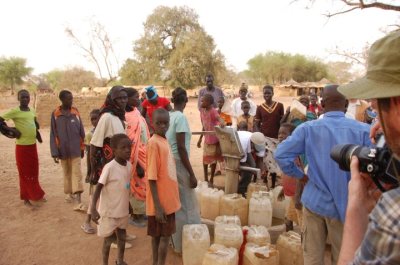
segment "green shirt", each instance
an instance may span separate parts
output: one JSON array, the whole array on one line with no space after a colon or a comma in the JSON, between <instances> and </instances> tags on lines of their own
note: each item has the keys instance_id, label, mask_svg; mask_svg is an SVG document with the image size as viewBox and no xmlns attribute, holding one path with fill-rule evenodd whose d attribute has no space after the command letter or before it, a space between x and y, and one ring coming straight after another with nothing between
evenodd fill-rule
<instances>
[{"instance_id":1,"label":"green shirt","mask_svg":"<svg viewBox=\"0 0 400 265\"><path fill-rule=\"evenodd\" d=\"M36 130L35 119L36 115L35 111L31 109L28 111L20 111L20 107L16 107L1 115L2 118L6 120L13 120L14 123L17 130L21 133L21 137L18 139L16 139L16 144L21 145L32 145L36 143Z\"/></svg>"},{"instance_id":2,"label":"green shirt","mask_svg":"<svg viewBox=\"0 0 400 265\"><path fill-rule=\"evenodd\" d=\"M171 111L170 113L169 111L170 121L170 125L168 130L166 134L166 137L171 147L171 150L175 158L180 160L180 156L179 156L177 144L176 133L185 133L185 146L189 157L190 151L190 145L191 133L187 119L183 113L179 111Z\"/></svg>"}]
</instances>

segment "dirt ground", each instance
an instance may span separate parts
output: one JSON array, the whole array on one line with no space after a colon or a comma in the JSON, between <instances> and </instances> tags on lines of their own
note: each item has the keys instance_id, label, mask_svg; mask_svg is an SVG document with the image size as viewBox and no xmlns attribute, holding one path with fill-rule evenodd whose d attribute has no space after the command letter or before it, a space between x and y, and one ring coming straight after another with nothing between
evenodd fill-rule
<instances>
[{"instance_id":1,"label":"dirt ground","mask_svg":"<svg viewBox=\"0 0 400 265\"><path fill-rule=\"evenodd\" d=\"M0 159L1 163L0 170L0 211L0 265L6 265L16 264L33 265L62 264L66 265L93 264L101 264L101 253L102 239L94 235L88 235L83 232L80 227L86 217L85 213L73 211L73 205L64 202L62 169L60 165L54 163L51 157L49 147L49 129L40 130L44 139L44 144L38 144L38 149L40 164L40 174L39 179L49 201L34 210L27 208L19 198L18 176L14 153L15 146L13 140L0 136ZM133 241L133 248L125 250L125 259L128 264L145 265L151 264L151 240L146 234L146 228L137 228L130 225L127 233L136 235L137 239ZM202 151L196 147L198 136L193 136L191 146L191 161L198 179L203 179L202 167L201 163ZM191 99L185 111L190 123L192 131L199 131L201 127L195 99ZM169 251L166 263L176 265L183 264L180 257ZM116 250L112 250L110 256L110 264L114 264L116 257ZM83 202L88 202L88 185L85 185L85 191L83 195ZM217 185L223 185L223 177L217 177L215 181ZM276 99L288 105L290 98ZM262 99L261 95L255 98L256 103L260 103ZM86 172L86 165L83 160L82 167L82 172Z\"/></svg>"}]
</instances>

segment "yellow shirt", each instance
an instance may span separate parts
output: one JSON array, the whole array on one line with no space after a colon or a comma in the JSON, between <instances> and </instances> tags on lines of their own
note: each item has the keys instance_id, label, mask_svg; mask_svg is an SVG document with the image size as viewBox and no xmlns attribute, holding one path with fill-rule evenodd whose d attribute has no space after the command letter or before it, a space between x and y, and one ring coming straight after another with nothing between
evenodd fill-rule
<instances>
[{"instance_id":1,"label":"yellow shirt","mask_svg":"<svg viewBox=\"0 0 400 265\"><path fill-rule=\"evenodd\" d=\"M32 108L28 111L20 111L20 107L16 107L1 115L2 118L6 120L13 120L16 129L21 133L21 137L18 139L16 139L16 144L21 145L32 145L36 143L36 127L35 122L36 113Z\"/></svg>"}]
</instances>

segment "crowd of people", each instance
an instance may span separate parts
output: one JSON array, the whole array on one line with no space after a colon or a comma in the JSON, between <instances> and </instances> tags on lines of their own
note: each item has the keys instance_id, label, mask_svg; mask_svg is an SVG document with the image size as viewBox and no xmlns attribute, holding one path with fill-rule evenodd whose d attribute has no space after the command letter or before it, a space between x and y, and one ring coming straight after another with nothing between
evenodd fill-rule
<instances>
[{"instance_id":1,"label":"crowd of people","mask_svg":"<svg viewBox=\"0 0 400 265\"><path fill-rule=\"evenodd\" d=\"M238 98L229 103L221 89L214 85L214 77L209 73L205 79L206 86L200 90L197 104L203 131L196 146L203 149L204 180L213 188L215 175L225 167L219 140L215 133L215 126L231 126L236 129L244 154L239 164L259 168L262 173L262 179L270 189L282 184L281 197L288 196L290 203L286 213L286 226L288 231L295 225L301 226L304 264L324 264L325 243L330 240L332 264L399 264L398 216L399 187L380 195L367 173L360 173L358 158L351 159L351 173L342 170L330 156L332 148L339 144L353 144L363 146L374 146L377 131L382 130L395 159L399 157L400 65L400 32L394 32L375 43L371 48L366 77L344 86L332 85L325 86L320 97L316 94L304 95L297 99L307 110L300 118L288 107L285 112L283 104L274 100L274 87L266 84L262 89L264 102L258 106L249 98L247 85L241 85ZM153 264L165 264L169 242L178 254L182 252L182 229L185 224L199 224L201 220L195 193L197 182L190 159L191 130L184 112L188 99L185 89L178 87L173 90L171 100L160 96L152 85L142 91L146 99L140 99L140 92L131 87L113 86L109 92L102 107L91 110L90 119L93 127L86 135L79 111L73 105L73 94L66 89L59 93L60 105L51 113L50 148L54 162L61 165L63 171L65 202L75 203L74 210L87 212L81 228L85 233L98 235L104 239L102 251L103 264L108 264L110 250L113 246L118 249L117 264L124 264L124 250L132 246L128 242L136 237L125 232L129 224L147 228L148 235L152 237L152 250ZM20 197L28 207L34 207L34 202L45 202L45 194L40 185L38 173L39 166L36 142L42 140L35 112L29 107L30 97L28 90L19 90L18 95L19 106L0 115L1 132L11 138L16 138L16 157L20 187ZM273 157L281 169L275 172L265 164L266 154L265 145L269 140L277 144ZM247 187L254 178L253 174L242 171L239 178L238 193L246 196ZM89 201L86 206L82 201L84 180L89 186ZM81 172L81 161L86 153L88 167L85 180ZM15 128L9 127L4 121L14 120ZM91 223L97 224L97 230Z\"/></svg>"}]
</instances>

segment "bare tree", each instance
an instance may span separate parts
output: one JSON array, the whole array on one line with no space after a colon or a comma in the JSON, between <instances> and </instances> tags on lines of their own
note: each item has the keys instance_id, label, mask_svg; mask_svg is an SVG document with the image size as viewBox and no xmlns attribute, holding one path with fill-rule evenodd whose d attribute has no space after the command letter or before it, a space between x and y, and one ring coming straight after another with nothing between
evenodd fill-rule
<instances>
[{"instance_id":1,"label":"bare tree","mask_svg":"<svg viewBox=\"0 0 400 265\"><path fill-rule=\"evenodd\" d=\"M367 68L367 62L368 52L370 45L367 41L363 47L361 51L356 51L346 50L342 49L337 46L333 49L328 51L330 54L335 55L342 56L345 61L357 66L361 67L365 69Z\"/></svg>"},{"instance_id":2,"label":"bare tree","mask_svg":"<svg viewBox=\"0 0 400 265\"><path fill-rule=\"evenodd\" d=\"M343 14L348 13L355 10L360 9L376 8L384 10L388 10L400 12L400 5L393 4L380 1L370 0L340 0L344 5L344 9L324 14L326 17L330 18L334 16ZM308 2L312 5L316 0L308 0ZM292 3L295 2L299 2L299 0L293 0Z\"/></svg>"},{"instance_id":3,"label":"bare tree","mask_svg":"<svg viewBox=\"0 0 400 265\"><path fill-rule=\"evenodd\" d=\"M92 21L90 31L88 43L84 43L74 32L71 28L67 27L65 28L65 32L75 45L83 51L86 58L95 65L98 74L101 80L105 80L104 81L103 85L106 85L115 80L117 77L119 66L118 60L114 50L112 41L110 39L109 35L104 26L99 22ZM105 68L106 74L102 73Z\"/></svg>"}]
</instances>

